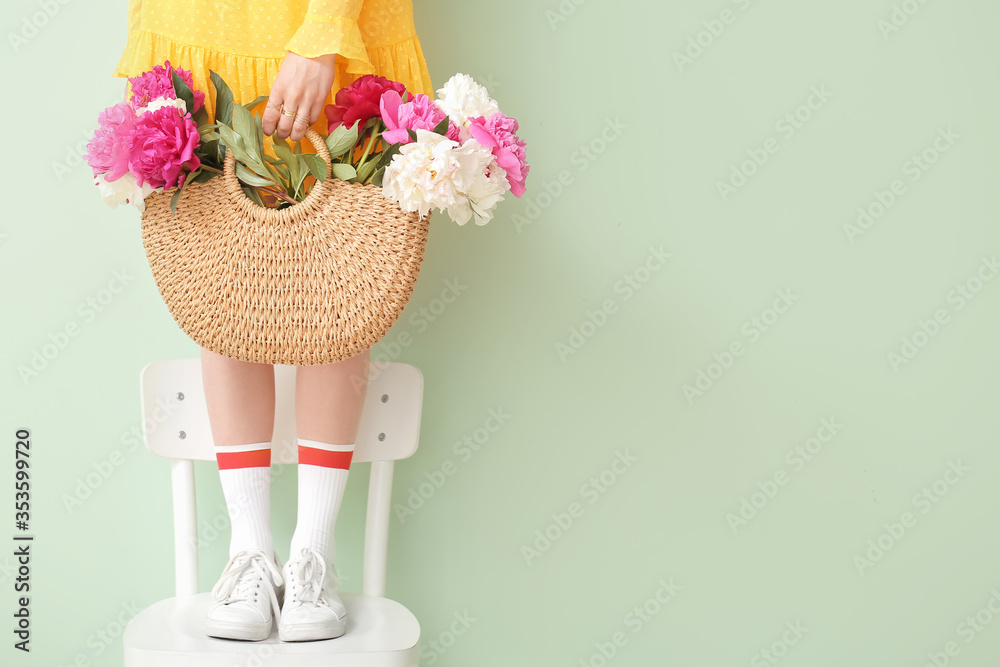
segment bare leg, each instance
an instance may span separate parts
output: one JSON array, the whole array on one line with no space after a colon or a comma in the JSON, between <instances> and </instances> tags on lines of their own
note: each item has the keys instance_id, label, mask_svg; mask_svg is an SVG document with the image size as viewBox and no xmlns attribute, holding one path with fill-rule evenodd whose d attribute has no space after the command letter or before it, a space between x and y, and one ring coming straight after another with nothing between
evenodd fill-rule
<instances>
[{"instance_id":1,"label":"bare leg","mask_svg":"<svg viewBox=\"0 0 1000 667\"><path fill-rule=\"evenodd\" d=\"M334 364L296 367L296 415L298 442L298 509L296 527L291 541L289 561L285 565L284 573L287 586L279 626L279 638L286 640L313 640L337 637L345 632L347 610L338 594L333 561L335 553L334 528L346 485L366 392L370 350L366 350L351 358ZM320 590L320 599L311 591Z\"/></svg>"},{"instance_id":2,"label":"bare leg","mask_svg":"<svg viewBox=\"0 0 1000 667\"><path fill-rule=\"evenodd\" d=\"M275 395L274 370L272 365L247 362L228 358L201 347L202 370L204 389L213 438L216 446L229 446L272 441L274 427Z\"/></svg>"},{"instance_id":3,"label":"bare leg","mask_svg":"<svg viewBox=\"0 0 1000 667\"><path fill-rule=\"evenodd\" d=\"M367 388L368 369L370 350L366 350L350 358L333 364L297 367L295 405L297 432L299 438L327 443L345 444L355 442Z\"/></svg>"},{"instance_id":4,"label":"bare leg","mask_svg":"<svg viewBox=\"0 0 1000 667\"><path fill-rule=\"evenodd\" d=\"M213 590L215 603L209 607L204 629L209 636L259 641L270 635L282 577L274 550L270 527L270 458L274 424L275 390L273 366L235 360L202 348L201 356L204 391L222 487L231 523L230 560ZM249 595L246 591L260 591L261 595Z\"/></svg>"},{"instance_id":5,"label":"bare leg","mask_svg":"<svg viewBox=\"0 0 1000 667\"><path fill-rule=\"evenodd\" d=\"M275 397L274 368L270 365L234 360L203 348L201 352L204 389L221 482L231 521L230 558L243 549L260 550L270 555L274 549L270 528L270 475L271 443L274 427Z\"/></svg>"}]
</instances>

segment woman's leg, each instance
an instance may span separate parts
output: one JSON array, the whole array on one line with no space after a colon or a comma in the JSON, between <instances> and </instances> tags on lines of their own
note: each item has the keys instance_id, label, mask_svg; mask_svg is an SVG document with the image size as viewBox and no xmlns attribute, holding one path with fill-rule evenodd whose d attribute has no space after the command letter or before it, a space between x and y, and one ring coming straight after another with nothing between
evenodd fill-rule
<instances>
[{"instance_id":1,"label":"woman's leg","mask_svg":"<svg viewBox=\"0 0 1000 667\"><path fill-rule=\"evenodd\" d=\"M232 529L230 557L243 550L261 550L269 557L274 553L270 527L270 454L274 425L275 387L273 365L238 361L203 348L201 354L204 390L224 495L229 511Z\"/></svg>"},{"instance_id":2,"label":"woman's leg","mask_svg":"<svg viewBox=\"0 0 1000 667\"><path fill-rule=\"evenodd\" d=\"M279 638L283 641L304 641L335 638L346 632L346 608L339 596L334 566L334 528L344 492L367 388L369 349L351 358L334 364L297 367L296 372L296 413L298 444L298 515L291 543L289 558L283 573L286 588L279 626Z\"/></svg>"},{"instance_id":3,"label":"woman's leg","mask_svg":"<svg viewBox=\"0 0 1000 667\"><path fill-rule=\"evenodd\" d=\"M334 554L333 531L345 487L366 393L370 350L365 350L353 357L334 364L297 367L295 407L298 441L298 516L291 544L290 559L300 554L303 547L313 548L331 565Z\"/></svg>"}]
</instances>

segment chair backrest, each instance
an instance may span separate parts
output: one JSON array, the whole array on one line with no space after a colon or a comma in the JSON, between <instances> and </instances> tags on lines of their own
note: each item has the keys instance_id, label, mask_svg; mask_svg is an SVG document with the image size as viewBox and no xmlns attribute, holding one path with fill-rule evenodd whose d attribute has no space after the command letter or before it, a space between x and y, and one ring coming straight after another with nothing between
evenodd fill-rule
<instances>
[{"instance_id":1,"label":"chair backrest","mask_svg":"<svg viewBox=\"0 0 1000 667\"><path fill-rule=\"evenodd\" d=\"M140 395L143 434L146 447L154 454L171 459L174 518L176 584L177 596L197 593L197 522L193 460L215 461L214 445L204 395L200 358L150 362L140 371ZM367 595L384 596L388 530L390 516L393 461L412 456L418 445L424 380L418 368L408 364L389 363L372 368L352 462L372 462L365 533L363 592ZM276 364L275 369L275 423L272 447L272 463L296 463L297 455L294 409L295 366Z\"/></svg>"}]
</instances>

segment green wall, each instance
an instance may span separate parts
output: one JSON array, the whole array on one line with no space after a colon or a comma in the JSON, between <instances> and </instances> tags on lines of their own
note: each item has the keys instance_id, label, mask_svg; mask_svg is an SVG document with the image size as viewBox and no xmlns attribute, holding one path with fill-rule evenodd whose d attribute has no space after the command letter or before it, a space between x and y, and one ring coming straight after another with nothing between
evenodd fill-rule
<instances>
[{"instance_id":1,"label":"green wall","mask_svg":"<svg viewBox=\"0 0 1000 667\"><path fill-rule=\"evenodd\" d=\"M395 469L395 513L390 533L389 595L413 609L422 626L424 665L773 665L993 665L1000 650L1000 553L997 418L998 250L998 7L986 0L633 2L444 0L417 3L417 25L436 86L460 70L487 84L506 112L520 119L531 167L526 197L503 202L493 223L480 228L434 217L424 267L408 309L376 351L421 368L426 382L420 449ZM3 47L6 209L0 224L4 379L0 385L4 543L11 546L15 430L32 429L32 653L16 652L10 632L0 650L3 665L120 665L119 623L173 590L168 463L136 446L139 370L150 361L198 355L162 304L145 260L136 211L104 206L79 159L99 110L119 99L124 82L109 76L125 43L125 1L64 2L34 37ZM227 538L218 476L207 462L197 468L203 523L202 589L209 589L226 561ZM338 531L338 564L346 590L360 590L362 529L368 465L353 468ZM274 483L274 531L283 558L294 520L294 469L285 468ZM17 368L74 324L76 333L38 375L23 381ZM6 33L22 33L40 4L19 0L3 4ZM10 626L15 603L13 556L1 556L0 610ZM64 498L99 468L110 472L82 503L67 508ZM130 279L99 311L81 305L101 294L118 271ZM450 280L463 286L453 303L434 305Z\"/></svg>"}]
</instances>

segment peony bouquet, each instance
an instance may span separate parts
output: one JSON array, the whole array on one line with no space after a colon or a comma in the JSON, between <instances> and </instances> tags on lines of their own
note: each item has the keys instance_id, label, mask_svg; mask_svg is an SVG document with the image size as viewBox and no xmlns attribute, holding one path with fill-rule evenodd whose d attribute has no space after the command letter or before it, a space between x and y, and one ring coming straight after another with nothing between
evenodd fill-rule
<instances>
[{"instance_id":1,"label":"peony bouquet","mask_svg":"<svg viewBox=\"0 0 1000 667\"><path fill-rule=\"evenodd\" d=\"M417 211L422 218L435 208L446 213L461 226L473 218L478 225L486 224L492 217L494 209L508 190L516 197L523 195L529 167L525 159L525 143L517 136L518 122L502 113L485 88L465 74L456 74L438 92L434 100L423 94L410 95L401 84L377 76L365 75L337 93L334 104L325 107L330 138L346 132L351 138L360 123L358 144L364 146L360 160L353 165L361 182L381 185L383 194L397 202L405 212Z\"/></svg>"},{"instance_id":2,"label":"peony bouquet","mask_svg":"<svg viewBox=\"0 0 1000 667\"><path fill-rule=\"evenodd\" d=\"M323 139L330 152L333 178L377 186L404 211L426 215L436 207L462 226L471 219L485 225L508 190L516 197L523 195L528 171L524 143L517 135L518 121L503 114L486 89L465 74L456 74L437 93L437 99L407 92L402 84L374 75L364 75L336 93L335 104L325 106L329 134ZM266 95L244 105L234 104L232 92L218 74L210 72L217 99L215 118L210 119L204 107L204 93L193 89L191 72L171 67L169 61L131 80L132 98L103 110L85 156L105 202L114 207L127 202L142 211L144 198L153 192L175 191L171 199L172 212L186 184L204 182L221 174L227 149L235 155L235 174L247 196L262 206L288 207L304 199L314 182L326 178L326 165L321 158L272 134L273 156L264 151L261 117L251 111Z\"/></svg>"}]
</instances>

